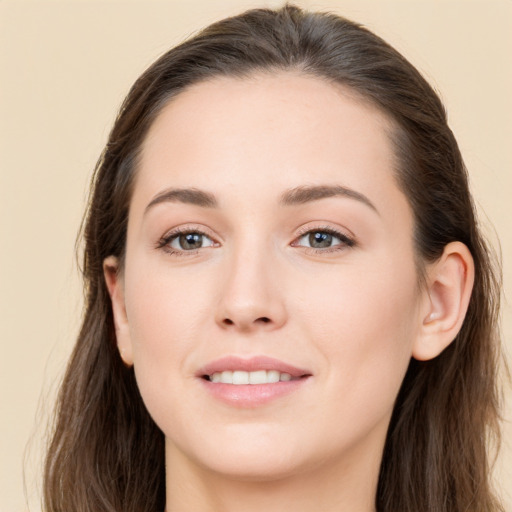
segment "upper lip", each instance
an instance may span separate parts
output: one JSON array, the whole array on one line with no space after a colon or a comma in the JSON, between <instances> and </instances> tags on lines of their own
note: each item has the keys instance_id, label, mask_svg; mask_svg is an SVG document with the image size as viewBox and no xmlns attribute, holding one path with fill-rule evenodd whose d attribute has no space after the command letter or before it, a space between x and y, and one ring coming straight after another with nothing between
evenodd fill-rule
<instances>
[{"instance_id":1,"label":"upper lip","mask_svg":"<svg viewBox=\"0 0 512 512\"><path fill-rule=\"evenodd\" d=\"M226 356L213 361L202 367L197 373L198 377L210 376L215 373L225 371L244 371L248 372L260 370L273 370L289 374L293 377L300 377L310 375L312 373L277 359L265 356L257 356L248 358L244 358L237 356Z\"/></svg>"}]
</instances>

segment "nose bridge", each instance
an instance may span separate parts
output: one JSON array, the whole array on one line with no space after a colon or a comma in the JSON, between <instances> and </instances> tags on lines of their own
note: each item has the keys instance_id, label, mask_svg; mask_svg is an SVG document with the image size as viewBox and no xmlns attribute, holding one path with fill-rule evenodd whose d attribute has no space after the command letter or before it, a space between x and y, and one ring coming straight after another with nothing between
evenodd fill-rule
<instances>
[{"instance_id":1,"label":"nose bridge","mask_svg":"<svg viewBox=\"0 0 512 512\"><path fill-rule=\"evenodd\" d=\"M255 236L246 236L231 247L230 253L226 260L224 283L221 289L220 306L217 312L217 322L223 327L244 330L244 331L264 328L268 330L282 326L286 318L283 290L279 287L277 270L278 258L268 238L264 240Z\"/></svg>"}]
</instances>

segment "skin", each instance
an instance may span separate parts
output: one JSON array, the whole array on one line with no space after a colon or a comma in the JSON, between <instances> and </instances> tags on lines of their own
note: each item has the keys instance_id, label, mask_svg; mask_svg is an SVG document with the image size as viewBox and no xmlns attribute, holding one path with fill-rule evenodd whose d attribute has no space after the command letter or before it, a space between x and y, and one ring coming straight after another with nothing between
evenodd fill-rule
<instances>
[{"instance_id":1,"label":"skin","mask_svg":"<svg viewBox=\"0 0 512 512\"><path fill-rule=\"evenodd\" d=\"M129 212L126 256L122 270L114 257L105 260L105 275L113 303L118 345L125 364L134 365L138 384L148 410L166 437L168 512L188 510L217 511L260 510L373 511L380 460L393 405L411 356L424 360L437 356L454 338L462 322L473 282L471 257L462 243L449 244L440 260L427 268L426 286L419 287L414 255L412 211L394 176L396 165L389 135L393 128L385 116L346 89L292 72L256 75L249 79L220 78L193 86L166 105L145 140ZM196 374L203 365L228 354L244 357L266 355L307 370L312 376L294 392L258 407L234 408L212 397ZM301 186L341 186L355 192L292 204L282 204L282 195ZM160 196L170 188L199 189L213 195L218 206L202 206ZM184 250L174 229L206 233L201 249ZM309 232L338 231L330 247L311 248Z\"/></svg>"}]
</instances>

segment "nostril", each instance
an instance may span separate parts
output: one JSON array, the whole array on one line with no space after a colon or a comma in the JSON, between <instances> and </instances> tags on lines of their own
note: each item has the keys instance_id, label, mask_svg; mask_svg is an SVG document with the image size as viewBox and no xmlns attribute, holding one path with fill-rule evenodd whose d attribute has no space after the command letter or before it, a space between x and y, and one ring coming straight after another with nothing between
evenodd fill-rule
<instances>
[{"instance_id":1,"label":"nostril","mask_svg":"<svg viewBox=\"0 0 512 512\"><path fill-rule=\"evenodd\" d=\"M265 324L270 323L272 322L270 318L266 317L260 317L255 320L255 323L263 323ZM228 325L230 326L235 324L235 322L229 318L225 318L222 322L226 325Z\"/></svg>"}]
</instances>

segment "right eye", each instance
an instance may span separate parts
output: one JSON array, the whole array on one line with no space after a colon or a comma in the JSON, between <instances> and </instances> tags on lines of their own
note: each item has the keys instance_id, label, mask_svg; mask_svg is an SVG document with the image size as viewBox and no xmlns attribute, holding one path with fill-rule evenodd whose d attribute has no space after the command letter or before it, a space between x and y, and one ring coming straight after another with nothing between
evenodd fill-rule
<instances>
[{"instance_id":1,"label":"right eye","mask_svg":"<svg viewBox=\"0 0 512 512\"><path fill-rule=\"evenodd\" d=\"M206 234L196 230L191 230L187 231L175 231L170 233L160 240L158 244L158 248L162 248L171 254L189 253L208 247L216 245L214 241Z\"/></svg>"},{"instance_id":2,"label":"right eye","mask_svg":"<svg viewBox=\"0 0 512 512\"><path fill-rule=\"evenodd\" d=\"M185 251L196 250L201 248L213 246L214 242L209 237L204 234L197 232L191 232L187 233L182 233L174 236L167 244L174 249L184 250Z\"/></svg>"}]
</instances>

